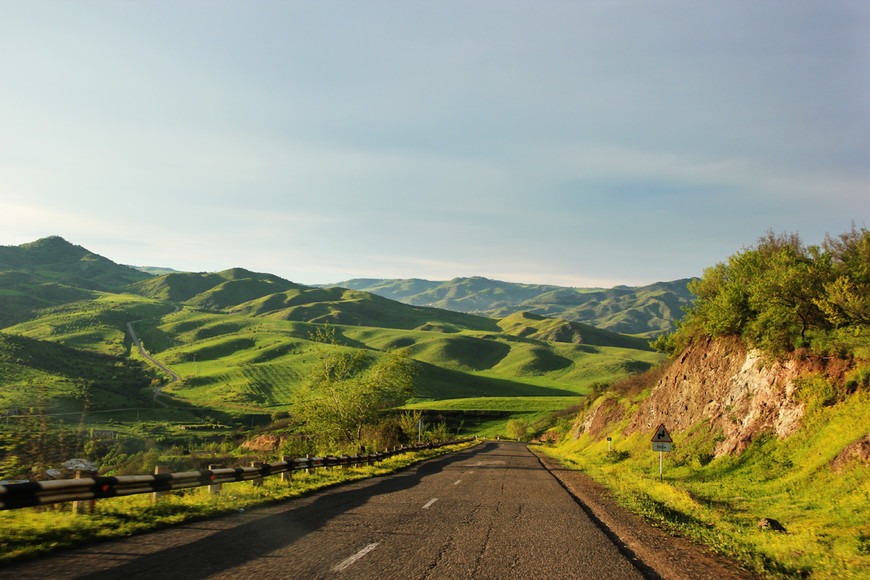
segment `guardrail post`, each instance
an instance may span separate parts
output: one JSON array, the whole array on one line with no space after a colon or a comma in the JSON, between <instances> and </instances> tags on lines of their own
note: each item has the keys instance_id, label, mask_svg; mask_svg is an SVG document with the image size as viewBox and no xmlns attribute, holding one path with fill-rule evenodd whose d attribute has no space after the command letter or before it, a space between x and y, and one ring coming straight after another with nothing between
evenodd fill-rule
<instances>
[{"instance_id":1,"label":"guardrail post","mask_svg":"<svg viewBox=\"0 0 870 580\"><path fill-rule=\"evenodd\" d=\"M154 475L169 474L174 473L174 470L168 466L155 466ZM155 491L152 495L152 501L156 503L160 498L171 493L168 491Z\"/></svg>"},{"instance_id":2,"label":"guardrail post","mask_svg":"<svg viewBox=\"0 0 870 580\"><path fill-rule=\"evenodd\" d=\"M263 485L263 477L257 477L259 478L252 479L251 482L253 486L258 487ZM256 461L251 463L251 467L262 468L265 464L264 462Z\"/></svg>"},{"instance_id":3,"label":"guardrail post","mask_svg":"<svg viewBox=\"0 0 870 580\"><path fill-rule=\"evenodd\" d=\"M81 501L74 501L72 507L74 513L79 514L94 513L96 500L83 500ZM96 473L91 471L77 470L75 473L75 479L90 478L94 477Z\"/></svg>"},{"instance_id":4,"label":"guardrail post","mask_svg":"<svg viewBox=\"0 0 870 580\"><path fill-rule=\"evenodd\" d=\"M292 468L294 463L293 460L294 458L292 456L288 456L284 455L281 460L287 463L287 471L281 473L280 476L282 482L288 482L292 481Z\"/></svg>"},{"instance_id":5,"label":"guardrail post","mask_svg":"<svg viewBox=\"0 0 870 580\"><path fill-rule=\"evenodd\" d=\"M310 474L314 474L316 470L313 466L311 461L312 457L310 454L306 454L306 458L308 461L308 466L307 472Z\"/></svg>"},{"instance_id":6,"label":"guardrail post","mask_svg":"<svg viewBox=\"0 0 870 580\"><path fill-rule=\"evenodd\" d=\"M222 487L222 483L212 484L208 486L209 494L216 495L221 493ZM225 467L220 464L210 464L208 467L209 470L219 469Z\"/></svg>"}]
</instances>

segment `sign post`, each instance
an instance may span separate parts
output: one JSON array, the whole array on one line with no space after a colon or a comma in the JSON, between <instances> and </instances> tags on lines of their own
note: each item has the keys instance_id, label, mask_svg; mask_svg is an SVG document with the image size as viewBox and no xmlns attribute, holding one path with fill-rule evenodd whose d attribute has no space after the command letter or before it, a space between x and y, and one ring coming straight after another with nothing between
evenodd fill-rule
<instances>
[{"instance_id":1,"label":"sign post","mask_svg":"<svg viewBox=\"0 0 870 580\"><path fill-rule=\"evenodd\" d=\"M663 452L671 452L672 448L672 439L669 434L663 423L660 424L651 440L653 452L658 451L660 455L660 481L663 481Z\"/></svg>"}]
</instances>

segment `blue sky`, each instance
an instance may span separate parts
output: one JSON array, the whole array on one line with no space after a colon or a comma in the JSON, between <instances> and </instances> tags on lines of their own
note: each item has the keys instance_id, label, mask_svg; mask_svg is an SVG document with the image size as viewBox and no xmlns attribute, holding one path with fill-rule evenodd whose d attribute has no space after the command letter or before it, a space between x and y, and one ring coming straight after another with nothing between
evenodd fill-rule
<instances>
[{"instance_id":1,"label":"blue sky","mask_svg":"<svg viewBox=\"0 0 870 580\"><path fill-rule=\"evenodd\" d=\"M634 285L693 276L754 242L767 231L798 232L808 244L870 223L870 4L863 2L479 1L87 1L0 0L0 245L15 245L55 234L121 263L210 272L236 266L274 273L299 283L332 283L356 277L445 279L475 275L518 282L589 286Z\"/></svg>"}]
</instances>

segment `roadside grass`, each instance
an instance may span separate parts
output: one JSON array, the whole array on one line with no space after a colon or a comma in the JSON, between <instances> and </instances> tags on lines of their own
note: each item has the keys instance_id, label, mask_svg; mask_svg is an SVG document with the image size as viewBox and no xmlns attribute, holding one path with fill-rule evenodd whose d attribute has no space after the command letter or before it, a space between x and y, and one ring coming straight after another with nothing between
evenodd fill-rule
<instances>
[{"instance_id":1,"label":"roadside grass","mask_svg":"<svg viewBox=\"0 0 870 580\"><path fill-rule=\"evenodd\" d=\"M0 512L0 566L25 559L43 556L56 551L97 541L134 535L186 522L224 515L300 496L309 492L352 481L389 474L421 461L474 446L477 442L468 442L436 449L415 451L391 457L371 466L354 466L346 468L319 468L314 475L302 470L293 472L291 481L283 482L278 476L266 477L260 487L248 482L225 483L220 494L210 494L206 486L175 491L154 502L150 494L144 494L99 500L92 514L74 514L70 504L59 504L57 508L25 508Z\"/></svg>"},{"instance_id":2,"label":"roadside grass","mask_svg":"<svg viewBox=\"0 0 870 580\"><path fill-rule=\"evenodd\" d=\"M648 434L621 435L625 422L611 428L612 452L607 452L606 432L596 440L584 433L578 440L542 448L545 452L608 486L620 503L653 522L700 541L736 559L753 572L772 578L870 578L870 466L854 461L835 471L831 464L845 446L867 434L870 411L870 392L859 392L834 405L818 407L806 416L804 429L786 439L759 437L742 455L712 458L710 451L717 435L706 432L703 426L683 434L674 434L674 451L664 456L663 482L659 480L659 454L652 452ZM762 518L776 519L785 527L785 533L759 528Z\"/></svg>"}]
</instances>

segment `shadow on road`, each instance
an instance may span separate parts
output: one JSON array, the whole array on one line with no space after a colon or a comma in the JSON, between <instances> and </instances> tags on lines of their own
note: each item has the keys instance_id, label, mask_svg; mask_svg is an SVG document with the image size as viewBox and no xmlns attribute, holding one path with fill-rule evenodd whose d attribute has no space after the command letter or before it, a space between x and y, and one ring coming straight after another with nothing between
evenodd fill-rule
<instances>
[{"instance_id":1,"label":"shadow on road","mask_svg":"<svg viewBox=\"0 0 870 580\"><path fill-rule=\"evenodd\" d=\"M398 473L371 480L353 483L326 491L314 492L307 497L289 500L281 512L250 520L212 534L204 538L139 556L127 562L98 572L86 573L77 577L95 580L143 577L205 577L239 565L247 561L265 556L274 551L288 546L312 531L316 530L337 516L364 504L377 495L392 493L414 487L425 477L439 472L455 463L498 448L497 443L484 443L473 448L423 462ZM266 509L275 510L276 505ZM287 572L292 577L292 569Z\"/></svg>"}]
</instances>

